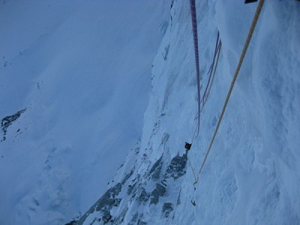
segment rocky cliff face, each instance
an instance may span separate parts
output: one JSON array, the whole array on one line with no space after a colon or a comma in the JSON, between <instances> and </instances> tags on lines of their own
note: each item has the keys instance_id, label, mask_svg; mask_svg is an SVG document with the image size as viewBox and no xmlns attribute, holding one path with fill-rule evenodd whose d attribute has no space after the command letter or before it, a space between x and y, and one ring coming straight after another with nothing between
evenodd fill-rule
<instances>
[{"instance_id":1,"label":"rocky cliff face","mask_svg":"<svg viewBox=\"0 0 300 225\"><path fill-rule=\"evenodd\" d=\"M146 172L142 175L136 172L140 169L136 160L130 172L125 174L123 180L114 185L90 208L88 212L83 215L75 224L131 224L147 224L151 215L162 219L166 219L173 215L175 207L180 203L180 185L182 181L182 176L186 173L187 153L181 156L177 155L167 165L163 156L153 163L153 164L146 168ZM132 155L133 157L137 157L139 153L138 151L137 153ZM150 207L152 212L147 212Z\"/></svg>"},{"instance_id":2,"label":"rocky cliff face","mask_svg":"<svg viewBox=\"0 0 300 225\"><path fill-rule=\"evenodd\" d=\"M169 24L152 68L152 89L149 106L145 114L143 136L137 148L130 153L106 192L82 217L73 221L74 224L189 224L300 224L300 211L299 190L300 180L299 161L300 109L299 100L300 80L298 74L300 67L300 47L299 34L300 4L295 1L266 1L263 11L237 82L211 153L202 173L198 175L198 170L202 162L213 132L254 14L256 3L246 5L241 1L197 1L202 93L208 80L207 73L212 60L218 30L223 44L220 62L210 96L201 116L201 130L198 138L192 139L196 124L195 119L197 115L195 70L189 1L174 0L171 5ZM184 149L184 141L193 142L191 151L187 154ZM195 176L200 178L198 183L194 184Z\"/></svg>"}]
</instances>

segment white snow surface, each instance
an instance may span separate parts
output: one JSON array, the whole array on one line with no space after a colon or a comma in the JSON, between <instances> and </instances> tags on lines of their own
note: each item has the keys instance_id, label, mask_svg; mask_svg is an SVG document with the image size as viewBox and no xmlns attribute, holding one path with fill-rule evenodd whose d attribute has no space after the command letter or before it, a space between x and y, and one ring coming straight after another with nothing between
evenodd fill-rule
<instances>
[{"instance_id":1,"label":"white snow surface","mask_svg":"<svg viewBox=\"0 0 300 225\"><path fill-rule=\"evenodd\" d=\"M212 59L217 30L219 30L223 45L220 62L214 84L210 96L201 116L201 129L199 137L194 141L189 157L192 168L188 163L187 174L182 182L181 203L175 208L174 219L160 223L163 224L300 224L300 107L300 35L300 4L296 1L266 1L260 18L221 125L207 162L200 176L198 184L194 185L193 167L198 172L211 139L219 116L256 9L257 3L245 4L241 1L230 0L231 1L197 1L201 72L202 76L202 92L207 78L206 73ZM194 61L189 6L188 2L177 0L172 11L172 22L163 40L160 52L164 51L165 47L169 45L169 55L165 62L159 53L154 62L153 77L153 91L146 115L154 120L145 123L141 149L145 148L150 135L151 127L159 115L163 113L160 131L154 143L159 144L164 133L168 133L170 137L164 148L160 149L156 145L154 159L164 150L172 156L183 151L184 141L190 142L195 128L197 112ZM191 201L195 201L197 206L192 206Z\"/></svg>"},{"instance_id":2,"label":"white snow surface","mask_svg":"<svg viewBox=\"0 0 300 225\"><path fill-rule=\"evenodd\" d=\"M172 8L168 27L155 60L152 72L152 87L149 105L145 114L143 134L139 150L130 155L115 177L112 187L119 181L126 191L138 186L134 194L120 192L116 197L122 199L119 205L115 205L110 212L112 219L108 224L173 224L188 225L211 224L271 224L300 224L300 139L300 54L300 4L296 1L266 1L220 128L207 161L201 174L198 173L211 139L252 21L258 3L246 4L242 1L228 0L209 0L197 1L202 93L208 78L206 74L211 63L218 29L223 44L219 66L210 96L201 115L201 126L199 138L192 140L196 126L197 100L193 42L189 1L175 0ZM166 168L175 156L184 154L184 141L193 142L192 148L188 154L188 161L185 175L178 179L171 179L168 175ZM88 212L86 221L78 224L104 224L101 210ZM158 204L150 204L157 183L165 187L166 193L161 192ZM166 203L172 206L169 215L163 214ZM131 169L135 170L129 181L124 180ZM200 181L194 185L193 169ZM162 157L161 169L153 170L159 163ZM159 175L154 179L153 171L158 171Z\"/></svg>"},{"instance_id":3,"label":"white snow surface","mask_svg":"<svg viewBox=\"0 0 300 225\"><path fill-rule=\"evenodd\" d=\"M167 14L164 10L165 1L155 0L151 1L71 0L60 1L54 0L32 0L28 1L16 0L6 0L0 2L0 50L1 54L0 81L0 119L12 115L24 108L28 109L7 129L6 140L0 143L0 224L6 225L29 224L64 224L73 217L85 212L96 199L103 194L114 174L130 150L141 136L143 123L143 115L147 106L151 81L151 66L166 28ZM0 132L2 140L4 134Z\"/></svg>"},{"instance_id":4,"label":"white snow surface","mask_svg":"<svg viewBox=\"0 0 300 225\"><path fill-rule=\"evenodd\" d=\"M220 128L210 154L197 184L193 185L195 181L193 171L198 172L211 139L258 3L246 4L242 1L230 0L208 0L196 1L197 5L202 93L207 81L207 72L211 63L218 29L223 44L217 74L207 103L201 115L201 127L199 137L192 139L196 127L197 105L197 93L193 44L189 1L175 0L172 1L168 25L153 63L151 92L148 106L144 115L144 122L141 140L129 154L108 187L111 191L121 183L122 188L118 192L110 213L112 217L106 224L176 224L181 225L218 224L260 224L265 225L300 224L300 76L300 3L294 0L282 1L266 1ZM1 78L1 104L5 105L0 112L2 117L27 107L27 111L8 129L6 141L1 142L1 198L5 201L0 204L1 222L15 224L53 224L60 224L86 210L104 191L100 180L104 173L100 168L100 163L112 164L107 158L115 150L105 148L105 155L99 153L118 135L117 130L105 130L105 140L98 140L104 121L113 121L113 125L125 122L123 113L121 119L111 112L119 111L109 95L99 103L94 99L108 92L88 92L86 96L73 91L72 95L66 91L72 89L71 78L77 77L75 89L91 90L97 78L85 84L79 75L90 70L77 65L83 60L95 66L99 60L92 57L79 57L69 65L66 60L75 57L72 50L63 44L55 50L47 40L42 46L44 35L34 42L28 50L18 56L3 59L5 67L1 69L1 74L18 63L25 65L14 68L19 73L26 64L32 80L24 79L17 84L5 86L3 82L14 82L21 76L11 73L18 78ZM185 174L173 179L168 172L169 166L175 157L185 155L184 145L185 141L194 143L188 155ZM104 224L102 211L88 211L78 224ZM127 85L130 89L131 79L112 80L115 93ZM152 15L151 27L157 27L158 20L144 3L136 1L131 6L145 7L145 11ZM62 12L61 18L64 22L60 29L77 28L72 19L66 20ZM158 184L165 187L156 203L151 203ZM118 138L117 148L130 147L128 137ZM36 51L38 63L21 59L25 55L31 55ZM54 62L49 64L42 54L47 47ZM57 70L64 74L69 67L72 74L64 80ZM93 41L87 42L90 48L81 54L86 54L99 42ZM74 6L75 16L89 4L81 4L80 10ZM141 30L141 41L147 42L149 37ZM170 7L146 2L152 7L163 7L168 11ZM163 210L166 204L171 205L168 216ZM102 114L103 104L111 105L105 107L107 114ZM57 55L62 46L69 49ZM19 101L10 101L17 93ZM137 112L130 121L136 122ZM9 0L6 5L18 4ZM102 66L93 70L97 74ZM123 156L115 159L119 164ZM81 104L87 104L83 112ZM140 79L146 83L147 76ZM146 92L142 85L140 93ZM21 90L16 93L11 87ZM87 101L92 94L94 100ZM141 64L135 59L135 66ZM21 134L15 131L21 127ZM84 36L86 32L78 32ZM125 56L121 62L129 58Z\"/></svg>"}]
</instances>

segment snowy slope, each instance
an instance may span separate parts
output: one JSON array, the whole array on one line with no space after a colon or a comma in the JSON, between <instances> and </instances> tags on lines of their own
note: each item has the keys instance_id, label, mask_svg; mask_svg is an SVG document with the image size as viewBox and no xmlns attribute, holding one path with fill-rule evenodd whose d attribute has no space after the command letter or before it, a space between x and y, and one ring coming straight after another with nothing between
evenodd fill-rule
<instances>
[{"instance_id":1,"label":"snowy slope","mask_svg":"<svg viewBox=\"0 0 300 225\"><path fill-rule=\"evenodd\" d=\"M40 1L5 0L0 3L0 50L1 54L0 79L0 119L2 123L0 137L0 224L63 224L73 217L85 212L96 199L106 191L107 183L111 179L129 151L141 136L144 112L147 105L149 94L152 62L166 28L164 17L164 1L93 1L72 0L58 1L54 0Z\"/></svg>"},{"instance_id":2,"label":"snowy slope","mask_svg":"<svg viewBox=\"0 0 300 225\"><path fill-rule=\"evenodd\" d=\"M243 65L214 145L197 184L193 185L195 180L193 170L197 174L214 131L219 115L256 9L257 3L245 5L242 1L229 0L197 1L202 91L207 80L207 73L213 56L214 46L218 29L223 44L219 66L213 87L207 103L201 115L201 129L199 137L194 142L192 138L195 128L197 111L195 70L189 1L175 0L172 5L168 27L155 60L152 72L152 88L149 105L145 114L143 134L140 144L128 156L124 164L118 171L108 190L87 212L76 224L178 224L182 225L215 224L300 224L300 153L299 149L300 125L300 38L300 4L296 1L266 1ZM191 151L186 155L184 149L184 141L193 142Z\"/></svg>"}]
</instances>

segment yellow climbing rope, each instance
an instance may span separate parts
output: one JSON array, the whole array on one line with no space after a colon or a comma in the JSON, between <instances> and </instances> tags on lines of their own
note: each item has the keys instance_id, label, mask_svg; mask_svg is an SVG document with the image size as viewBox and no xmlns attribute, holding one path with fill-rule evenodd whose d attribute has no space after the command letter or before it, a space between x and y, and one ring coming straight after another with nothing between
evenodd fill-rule
<instances>
[{"instance_id":1,"label":"yellow climbing rope","mask_svg":"<svg viewBox=\"0 0 300 225\"><path fill-rule=\"evenodd\" d=\"M259 17L265 0L260 0L257 7L256 12L254 16L253 21L246 40L242 53L231 83L226 99L224 103L222 111L216 127L214 133L202 164L200 168L196 179L194 184L198 183L199 179L199 176L207 160L208 156L210 152L215 139L216 135L218 131L225 112L229 100L234 86L241 67L246 53L250 42L252 37Z\"/></svg>"}]
</instances>

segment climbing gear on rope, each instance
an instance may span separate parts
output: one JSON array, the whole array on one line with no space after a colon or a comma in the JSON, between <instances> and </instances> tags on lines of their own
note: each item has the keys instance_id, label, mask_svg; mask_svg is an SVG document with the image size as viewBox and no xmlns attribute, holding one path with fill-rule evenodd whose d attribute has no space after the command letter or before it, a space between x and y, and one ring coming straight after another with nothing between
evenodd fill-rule
<instances>
[{"instance_id":1,"label":"climbing gear on rope","mask_svg":"<svg viewBox=\"0 0 300 225\"><path fill-rule=\"evenodd\" d=\"M185 148L188 152L191 148L192 144L185 142Z\"/></svg>"},{"instance_id":2,"label":"climbing gear on rope","mask_svg":"<svg viewBox=\"0 0 300 225\"><path fill-rule=\"evenodd\" d=\"M219 61L220 54L222 45L222 43L220 39L219 32L218 33L215 48L213 59L209 71L207 72L208 76L208 81L206 85L205 91L200 102L200 106L202 103L202 106L200 110L200 112L198 112L198 115L201 114L202 110L203 110L208 98L213 84L217 69ZM197 135L197 128L196 126L192 139L191 144L193 144L193 141L196 139Z\"/></svg>"},{"instance_id":3,"label":"climbing gear on rope","mask_svg":"<svg viewBox=\"0 0 300 225\"><path fill-rule=\"evenodd\" d=\"M200 75L199 54L198 38L197 25L197 18L195 0L190 0L190 5L192 22L193 34L194 47L195 57L196 72L197 82L197 97L198 111L196 119L197 119L197 125L194 132L191 143L198 137L200 130L200 119L201 113L208 98L216 72L222 44L220 39L219 36L219 32L218 32L215 50L212 64L208 72L209 76L205 91L201 100L200 85ZM201 106L201 102L202 104L202 109Z\"/></svg>"},{"instance_id":4,"label":"climbing gear on rope","mask_svg":"<svg viewBox=\"0 0 300 225\"><path fill-rule=\"evenodd\" d=\"M200 92L200 69L199 60L198 41L197 22L196 8L195 1L196 0L190 0L190 5L192 22L193 34L194 45L195 57L196 70L197 84L197 95L198 105L197 126L195 139L198 135L200 130L200 101L201 97Z\"/></svg>"},{"instance_id":5,"label":"climbing gear on rope","mask_svg":"<svg viewBox=\"0 0 300 225\"><path fill-rule=\"evenodd\" d=\"M221 51L222 43L220 39L219 31L218 31L214 54L212 63L211 64L210 68L207 74L209 74L208 80L202 99L200 99L200 78L198 44L197 27L196 12L195 1L190 0L190 4L191 8L192 22L194 37L194 42L196 66L197 81L198 95L198 111L197 116L198 122L193 135L191 143L188 147L186 143L185 147L187 152L187 154L190 149L194 140L196 139L199 133L200 129L200 115L207 101L215 76L219 60L220 53ZM195 181L194 185L195 183L196 184L197 177L195 169L191 164L190 160L188 159L189 166L191 167ZM194 187L194 191L196 190L195 185ZM202 104L202 109L201 106L201 102Z\"/></svg>"},{"instance_id":6,"label":"climbing gear on rope","mask_svg":"<svg viewBox=\"0 0 300 225\"><path fill-rule=\"evenodd\" d=\"M240 58L235 72L225 101L223 107L222 111L220 116L216 127L214 133L202 164L199 170L195 184L199 182L199 176L207 160L208 156L210 152L215 139L216 135L218 131L225 112L229 100L234 86L241 67L246 53L250 42L252 37L263 6L265 0L260 0L257 7L256 12L254 16L253 21L246 40L242 53Z\"/></svg>"}]
</instances>

